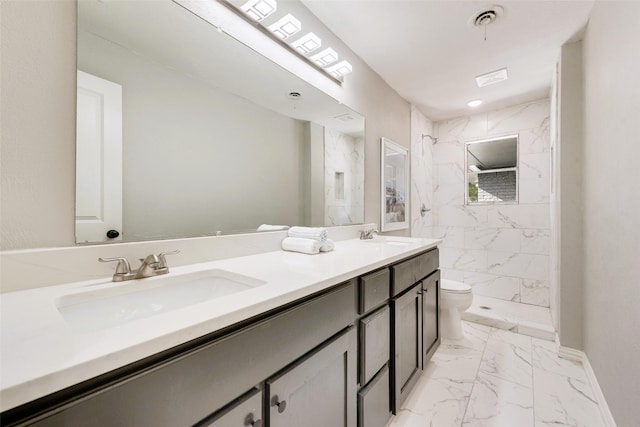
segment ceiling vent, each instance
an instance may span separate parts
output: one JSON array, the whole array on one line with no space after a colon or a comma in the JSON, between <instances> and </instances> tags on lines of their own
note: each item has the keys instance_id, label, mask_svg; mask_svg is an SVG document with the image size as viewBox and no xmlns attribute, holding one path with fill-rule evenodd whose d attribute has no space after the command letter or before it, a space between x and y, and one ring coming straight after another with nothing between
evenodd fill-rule
<instances>
[{"instance_id":1,"label":"ceiling vent","mask_svg":"<svg viewBox=\"0 0 640 427\"><path fill-rule=\"evenodd\" d=\"M485 27L494 23L498 19L504 15L504 10L501 6L493 5L479 10L472 14L468 21L469 25L479 27Z\"/></svg>"},{"instance_id":2,"label":"ceiling vent","mask_svg":"<svg viewBox=\"0 0 640 427\"><path fill-rule=\"evenodd\" d=\"M504 81L508 79L507 68L503 68L498 70L476 76L475 79L478 87L482 87L498 83Z\"/></svg>"}]
</instances>

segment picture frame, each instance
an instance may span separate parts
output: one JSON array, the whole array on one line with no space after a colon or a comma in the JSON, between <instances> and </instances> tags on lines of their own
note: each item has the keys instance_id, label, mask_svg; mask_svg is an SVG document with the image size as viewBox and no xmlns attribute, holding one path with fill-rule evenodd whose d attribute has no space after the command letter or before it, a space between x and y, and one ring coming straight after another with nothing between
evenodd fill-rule
<instances>
[{"instance_id":1,"label":"picture frame","mask_svg":"<svg viewBox=\"0 0 640 427\"><path fill-rule=\"evenodd\" d=\"M387 138L381 137L381 232L404 229L409 227L409 217L410 213L409 202L410 187L409 176L409 149L402 146Z\"/></svg>"}]
</instances>

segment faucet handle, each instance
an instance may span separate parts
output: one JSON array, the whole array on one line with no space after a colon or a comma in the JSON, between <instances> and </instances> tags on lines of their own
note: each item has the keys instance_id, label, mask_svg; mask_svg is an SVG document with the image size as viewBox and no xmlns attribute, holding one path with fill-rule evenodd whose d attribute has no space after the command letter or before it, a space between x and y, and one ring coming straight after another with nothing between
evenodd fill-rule
<instances>
[{"instance_id":1,"label":"faucet handle","mask_svg":"<svg viewBox=\"0 0 640 427\"><path fill-rule=\"evenodd\" d=\"M127 259L123 257L103 258L98 258L98 262L118 262L116 269L115 275L127 275L131 274L131 268L129 263Z\"/></svg>"},{"instance_id":2,"label":"faucet handle","mask_svg":"<svg viewBox=\"0 0 640 427\"><path fill-rule=\"evenodd\" d=\"M160 263L159 268L168 268L168 266L166 260L166 255L171 255L180 253L180 250L173 250L175 251L166 252L162 252L158 254L159 262Z\"/></svg>"}]
</instances>

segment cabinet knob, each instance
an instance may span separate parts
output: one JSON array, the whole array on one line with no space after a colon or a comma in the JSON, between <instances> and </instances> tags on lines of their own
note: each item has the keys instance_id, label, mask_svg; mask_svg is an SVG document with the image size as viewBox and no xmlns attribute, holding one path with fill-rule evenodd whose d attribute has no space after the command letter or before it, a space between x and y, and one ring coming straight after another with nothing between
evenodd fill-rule
<instances>
[{"instance_id":1,"label":"cabinet knob","mask_svg":"<svg viewBox=\"0 0 640 427\"><path fill-rule=\"evenodd\" d=\"M279 413L283 413L286 409L287 404L286 401L286 400L279 401L279 399L277 395L274 395L272 399L272 406L277 406L278 410Z\"/></svg>"},{"instance_id":2,"label":"cabinet knob","mask_svg":"<svg viewBox=\"0 0 640 427\"><path fill-rule=\"evenodd\" d=\"M263 423L262 419L254 420L254 415L255 414L251 413L246 416L244 425L246 426L259 427L263 427Z\"/></svg>"}]
</instances>

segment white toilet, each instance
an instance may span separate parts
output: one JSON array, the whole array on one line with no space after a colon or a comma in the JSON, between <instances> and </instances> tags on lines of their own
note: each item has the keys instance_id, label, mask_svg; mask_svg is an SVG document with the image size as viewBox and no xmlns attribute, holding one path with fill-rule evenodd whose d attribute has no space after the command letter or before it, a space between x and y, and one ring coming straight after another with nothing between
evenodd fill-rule
<instances>
[{"instance_id":1,"label":"white toilet","mask_svg":"<svg viewBox=\"0 0 640 427\"><path fill-rule=\"evenodd\" d=\"M440 283L440 305L441 313L440 332L442 338L455 339L460 339L464 338L461 321L461 314L470 307L473 299L473 295L471 287L461 282L443 279Z\"/></svg>"}]
</instances>

